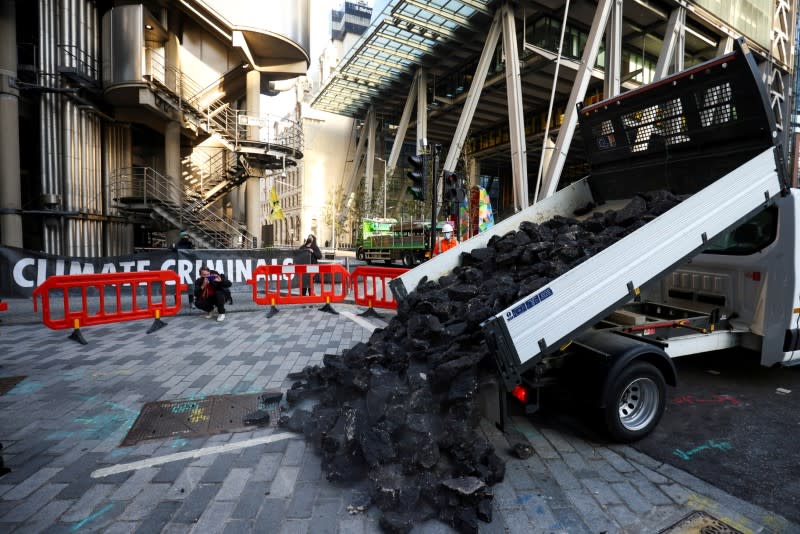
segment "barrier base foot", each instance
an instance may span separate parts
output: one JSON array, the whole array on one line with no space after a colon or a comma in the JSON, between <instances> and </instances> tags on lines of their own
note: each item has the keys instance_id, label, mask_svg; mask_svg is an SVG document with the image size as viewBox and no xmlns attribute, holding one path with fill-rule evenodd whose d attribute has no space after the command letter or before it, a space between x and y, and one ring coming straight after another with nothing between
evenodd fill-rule
<instances>
[{"instance_id":1,"label":"barrier base foot","mask_svg":"<svg viewBox=\"0 0 800 534\"><path fill-rule=\"evenodd\" d=\"M164 327L168 324L163 321L159 319L155 319L153 323L146 333L149 334L154 332Z\"/></svg>"},{"instance_id":2,"label":"barrier base foot","mask_svg":"<svg viewBox=\"0 0 800 534\"><path fill-rule=\"evenodd\" d=\"M371 317L376 318L383 319L383 316L377 312L376 312L374 308L371 307L366 310L358 315L362 317Z\"/></svg>"},{"instance_id":3,"label":"barrier base foot","mask_svg":"<svg viewBox=\"0 0 800 534\"><path fill-rule=\"evenodd\" d=\"M321 311L334 314L338 314L339 313L335 310L333 308L330 304L331 303L326 303L323 307L319 308L319 311Z\"/></svg>"},{"instance_id":4,"label":"barrier base foot","mask_svg":"<svg viewBox=\"0 0 800 534\"><path fill-rule=\"evenodd\" d=\"M272 317L280 311L274 306L272 306L267 314L267 318L271 318Z\"/></svg>"},{"instance_id":5,"label":"barrier base foot","mask_svg":"<svg viewBox=\"0 0 800 534\"><path fill-rule=\"evenodd\" d=\"M75 328L68 338L69 339L77 342L83 345L88 345L88 343L83 336L80 330Z\"/></svg>"}]
</instances>

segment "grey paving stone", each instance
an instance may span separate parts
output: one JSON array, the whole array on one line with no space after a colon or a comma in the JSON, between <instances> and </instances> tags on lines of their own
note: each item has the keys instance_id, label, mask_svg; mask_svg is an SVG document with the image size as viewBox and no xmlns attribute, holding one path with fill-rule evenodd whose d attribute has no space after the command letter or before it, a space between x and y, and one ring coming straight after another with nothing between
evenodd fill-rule
<instances>
[{"instance_id":1,"label":"grey paving stone","mask_svg":"<svg viewBox=\"0 0 800 534\"><path fill-rule=\"evenodd\" d=\"M287 445L282 462L282 466L288 466L297 467L301 465L303 461L304 454L306 450L306 444L304 440L290 439L292 440L288 440Z\"/></svg>"},{"instance_id":2,"label":"grey paving stone","mask_svg":"<svg viewBox=\"0 0 800 534\"><path fill-rule=\"evenodd\" d=\"M555 523L547 528L550 530L562 531L571 534L588 534L596 532L602 532L602 529L589 528L577 512L572 508L560 508L552 510L555 518Z\"/></svg>"},{"instance_id":3,"label":"grey paving stone","mask_svg":"<svg viewBox=\"0 0 800 534\"><path fill-rule=\"evenodd\" d=\"M565 493L580 514L580 516L585 524L598 531L618 529L618 526L614 522L605 512L593 495L581 490L569 490Z\"/></svg>"},{"instance_id":4,"label":"grey paving stone","mask_svg":"<svg viewBox=\"0 0 800 534\"><path fill-rule=\"evenodd\" d=\"M556 430L547 428L540 429L541 434L545 436L548 441L553 447L557 451L562 454L567 453L574 452L575 450L570 443L564 436L562 433Z\"/></svg>"},{"instance_id":5,"label":"grey paving stone","mask_svg":"<svg viewBox=\"0 0 800 534\"><path fill-rule=\"evenodd\" d=\"M151 480L154 483L174 483L179 477L182 472L186 469L190 462L190 460L186 460L176 461L167 463L162 466Z\"/></svg>"},{"instance_id":6,"label":"grey paving stone","mask_svg":"<svg viewBox=\"0 0 800 534\"><path fill-rule=\"evenodd\" d=\"M253 526L251 520L239 519L232 519L227 522L224 527L223 534L249 534L253 532Z\"/></svg>"},{"instance_id":7,"label":"grey paving stone","mask_svg":"<svg viewBox=\"0 0 800 534\"><path fill-rule=\"evenodd\" d=\"M650 481L645 475L640 472L628 474L627 480L647 499L647 501L655 505L672 505L672 500L659 489L657 485Z\"/></svg>"},{"instance_id":8,"label":"grey paving stone","mask_svg":"<svg viewBox=\"0 0 800 534\"><path fill-rule=\"evenodd\" d=\"M266 498L263 503L261 509L254 522L254 532L277 532L284 519L286 500L281 498Z\"/></svg>"},{"instance_id":9,"label":"grey paving stone","mask_svg":"<svg viewBox=\"0 0 800 534\"><path fill-rule=\"evenodd\" d=\"M198 485L184 501L182 505L173 517L172 522L179 523L193 523L197 522L219 489L219 485Z\"/></svg>"},{"instance_id":10,"label":"grey paving stone","mask_svg":"<svg viewBox=\"0 0 800 534\"><path fill-rule=\"evenodd\" d=\"M592 471L596 472L601 478L607 482L623 482L625 478L624 474L616 470L609 462L604 459L599 459L597 460L590 460L587 462Z\"/></svg>"},{"instance_id":11,"label":"grey paving stone","mask_svg":"<svg viewBox=\"0 0 800 534\"><path fill-rule=\"evenodd\" d=\"M136 532L140 534L147 534L160 532L175 514L181 505L179 501L163 501L158 503L152 511L144 517L142 521L138 525Z\"/></svg>"},{"instance_id":12,"label":"grey paving stone","mask_svg":"<svg viewBox=\"0 0 800 534\"><path fill-rule=\"evenodd\" d=\"M310 518L312 514L312 510L319 490L315 484L308 482L298 482L295 486L294 491L287 508L285 512L285 517L291 519L297 519Z\"/></svg>"},{"instance_id":13,"label":"grey paving stone","mask_svg":"<svg viewBox=\"0 0 800 534\"><path fill-rule=\"evenodd\" d=\"M250 520L256 517L263 503L268 496L267 494L270 484L266 482L249 482L241 495L237 500L237 505L233 512L231 517L235 519L245 519Z\"/></svg>"},{"instance_id":14,"label":"grey paving stone","mask_svg":"<svg viewBox=\"0 0 800 534\"><path fill-rule=\"evenodd\" d=\"M531 526L530 526L527 514L523 511L507 511L504 515L506 527L509 534L531 534Z\"/></svg>"},{"instance_id":15,"label":"grey paving stone","mask_svg":"<svg viewBox=\"0 0 800 534\"><path fill-rule=\"evenodd\" d=\"M134 498L152 479L158 471L158 468L144 468L134 472L110 497L111 500L129 500Z\"/></svg>"},{"instance_id":16,"label":"grey paving stone","mask_svg":"<svg viewBox=\"0 0 800 534\"><path fill-rule=\"evenodd\" d=\"M178 477L167 491L165 498L172 500L184 500L196 487L200 482L207 468L203 467L193 467L189 466L180 473Z\"/></svg>"},{"instance_id":17,"label":"grey paving stone","mask_svg":"<svg viewBox=\"0 0 800 534\"><path fill-rule=\"evenodd\" d=\"M195 531L199 533L210 534L215 534L223 532L227 521L235 507L235 503L231 502L227 502L213 501L204 512L198 521L195 527Z\"/></svg>"},{"instance_id":18,"label":"grey paving stone","mask_svg":"<svg viewBox=\"0 0 800 534\"><path fill-rule=\"evenodd\" d=\"M278 470L274 478L270 487L270 497L288 497L292 493L299 471L299 467L286 467L282 466Z\"/></svg>"},{"instance_id":19,"label":"grey paving stone","mask_svg":"<svg viewBox=\"0 0 800 534\"><path fill-rule=\"evenodd\" d=\"M629 483L627 482L620 482L618 483L612 483L611 486L616 493L619 494L624 504L630 508L634 512L640 514L648 513L654 506L654 504L650 502Z\"/></svg>"},{"instance_id":20,"label":"grey paving stone","mask_svg":"<svg viewBox=\"0 0 800 534\"><path fill-rule=\"evenodd\" d=\"M550 500L547 496L543 496L538 494L519 494L518 501L527 515L532 526L538 529L546 529L548 525L554 524L555 520L550 505Z\"/></svg>"},{"instance_id":21,"label":"grey paving stone","mask_svg":"<svg viewBox=\"0 0 800 534\"><path fill-rule=\"evenodd\" d=\"M237 500L240 496L253 472L252 468L232 468L224 481L220 490L216 495L215 500L220 501L228 501Z\"/></svg>"},{"instance_id":22,"label":"grey paving stone","mask_svg":"<svg viewBox=\"0 0 800 534\"><path fill-rule=\"evenodd\" d=\"M599 479L583 479L581 482L591 496L604 506L608 506L612 504L621 504L622 502L620 497L611 487L607 482Z\"/></svg>"},{"instance_id":23,"label":"grey paving stone","mask_svg":"<svg viewBox=\"0 0 800 534\"><path fill-rule=\"evenodd\" d=\"M48 468L46 467L39 470L25 480L18 484L11 490L4 494L3 499L12 501L26 498L61 471L61 468ZM4 480L5 484L11 481L9 476L9 480ZM60 487L65 487L65 485Z\"/></svg>"},{"instance_id":24,"label":"grey paving stone","mask_svg":"<svg viewBox=\"0 0 800 534\"><path fill-rule=\"evenodd\" d=\"M106 484L96 484L88 489L88 491L76 502L69 509L61 519L65 522L77 522L89 515L97 508L100 503L105 501L111 492L115 490L114 486Z\"/></svg>"},{"instance_id":25,"label":"grey paving stone","mask_svg":"<svg viewBox=\"0 0 800 534\"><path fill-rule=\"evenodd\" d=\"M314 505L310 523L310 531L316 534L336 534L338 525L338 517L341 507L341 503L337 500L320 500Z\"/></svg>"},{"instance_id":26,"label":"grey paving stone","mask_svg":"<svg viewBox=\"0 0 800 534\"><path fill-rule=\"evenodd\" d=\"M545 463L551 474L561 487L566 490L572 489L576 489L581 487L580 481L575 476L565 462L559 459L546 459Z\"/></svg>"},{"instance_id":27,"label":"grey paving stone","mask_svg":"<svg viewBox=\"0 0 800 534\"><path fill-rule=\"evenodd\" d=\"M659 485L659 489L667 495L673 502L681 505L686 503L695 493L686 487L673 483L668 484L663 484Z\"/></svg>"},{"instance_id":28,"label":"grey paving stone","mask_svg":"<svg viewBox=\"0 0 800 534\"><path fill-rule=\"evenodd\" d=\"M525 490L532 490L536 488L536 483L525 467L522 463L517 462L517 463L506 464L506 473L504 482L510 484L516 491Z\"/></svg>"},{"instance_id":29,"label":"grey paving stone","mask_svg":"<svg viewBox=\"0 0 800 534\"><path fill-rule=\"evenodd\" d=\"M72 504L72 501L55 500L50 502L43 508L38 511L30 520L19 528L19 532L23 532L29 534L36 534L43 532L50 531L52 527L57 521L60 515Z\"/></svg>"},{"instance_id":30,"label":"grey paving stone","mask_svg":"<svg viewBox=\"0 0 800 534\"><path fill-rule=\"evenodd\" d=\"M224 454L219 454L213 463L206 471L201 481L203 483L223 483L233 467L236 457L236 455L232 453L226 453Z\"/></svg>"},{"instance_id":31,"label":"grey paving stone","mask_svg":"<svg viewBox=\"0 0 800 534\"><path fill-rule=\"evenodd\" d=\"M38 489L33 493L28 495L23 501L13 503L7 513L0 518L0 522L7 523L20 523L26 521L39 510L45 507L66 485L60 484L46 484Z\"/></svg>"},{"instance_id":32,"label":"grey paving stone","mask_svg":"<svg viewBox=\"0 0 800 534\"><path fill-rule=\"evenodd\" d=\"M318 482L323 478L321 460L317 455L310 452L307 452L304 456L302 464L297 478L298 482Z\"/></svg>"},{"instance_id":33,"label":"grey paving stone","mask_svg":"<svg viewBox=\"0 0 800 534\"><path fill-rule=\"evenodd\" d=\"M142 490L127 506L119 518L128 521L140 521L148 516L161 500L163 496L169 488L169 484L148 484Z\"/></svg>"},{"instance_id":34,"label":"grey paving stone","mask_svg":"<svg viewBox=\"0 0 800 534\"><path fill-rule=\"evenodd\" d=\"M624 458L612 450L607 448L599 448L598 453L610 463L615 469L621 473L627 473L635 470L635 468Z\"/></svg>"},{"instance_id":35,"label":"grey paving stone","mask_svg":"<svg viewBox=\"0 0 800 534\"><path fill-rule=\"evenodd\" d=\"M282 523L278 534L310 534L310 520L304 519L297 519L295 520L286 520Z\"/></svg>"}]
</instances>

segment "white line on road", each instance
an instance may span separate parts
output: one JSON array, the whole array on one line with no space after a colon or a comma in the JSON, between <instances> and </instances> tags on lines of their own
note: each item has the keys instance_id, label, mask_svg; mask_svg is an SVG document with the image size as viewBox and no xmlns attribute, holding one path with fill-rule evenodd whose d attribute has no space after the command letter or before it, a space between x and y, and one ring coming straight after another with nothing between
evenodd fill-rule
<instances>
[{"instance_id":1,"label":"white line on road","mask_svg":"<svg viewBox=\"0 0 800 534\"><path fill-rule=\"evenodd\" d=\"M181 452L125 464L121 464L99 469L91 473L91 478L99 478L128 471L151 467L171 462L192 458L197 458L210 455L229 452L262 444L274 442L298 437L298 434L290 433L282 433L278 434L255 438L239 442Z\"/></svg>"},{"instance_id":2,"label":"white line on road","mask_svg":"<svg viewBox=\"0 0 800 534\"><path fill-rule=\"evenodd\" d=\"M340 311L339 314L351 320L360 326L372 332L379 327L362 318L350 312L344 311Z\"/></svg>"}]
</instances>

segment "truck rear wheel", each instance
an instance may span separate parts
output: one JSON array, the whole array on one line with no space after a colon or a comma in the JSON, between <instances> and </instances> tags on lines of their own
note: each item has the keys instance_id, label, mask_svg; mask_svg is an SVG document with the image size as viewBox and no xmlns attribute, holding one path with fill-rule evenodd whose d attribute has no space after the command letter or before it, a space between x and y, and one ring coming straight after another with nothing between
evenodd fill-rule
<instances>
[{"instance_id":1,"label":"truck rear wheel","mask_svg":"<svg viewBox=\"0 0 800 534\"><path fill-rule=\"evenodd\" d=\"M665 381L661 372L652 364L642 361L635 361L615 377L609 385L602 409L606 428L613 439L622 442L632 442L643 438L653 430L662 417L665 407Z\"/></svg>"},{"instance_id":2,"label":"truck rear wheel","mask_svg":"<svg viewBox=\"0 0 800 534\"><path fill-rule=\"evenodd\" d=\"M403 264L404 266L409 268L413 268L415 264L415 257L413 253L411 252L406 252L403 256Z\"/></svg>"},{"instance_id":3,"label":"truck rear wheel","mask_svg":"<svg viewBox=\"0 0 800 534\"><path fill-rule=\"evenodd\" d=\"M358 247L356 251L356 259L360 261L364 261L365 259L365 255L363 247Z\"/></svg>"}]
</instances>

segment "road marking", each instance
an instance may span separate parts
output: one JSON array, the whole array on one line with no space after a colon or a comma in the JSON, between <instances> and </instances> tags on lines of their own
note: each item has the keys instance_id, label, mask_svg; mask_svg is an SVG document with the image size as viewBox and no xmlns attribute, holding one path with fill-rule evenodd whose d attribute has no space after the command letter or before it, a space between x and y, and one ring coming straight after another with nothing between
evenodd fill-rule
<instances>
[{"instance_id":1,"label":"road marking","mask_svg":"<svg viewBox=\"0 0 800 534\"><path fill-rule=\"evenodd\" d=\"M367 329L371 332L379 327L362 318L350 312L344 311L340 311L339 314L351 320L363 328Z\"/></svg>"},{"instance_id":2,"label":"road marking","mask_svg":"<svg viewBox=\"0 0 800 534\"><path fill-rule=\"evenodd\" d=\"M100 478L111 475L134 470L160 465L171 462L192 458L197 458L214 454L219 454L263 444L289 439L299 436L294 433L281 433L278 434L255 438L239 442L181 452L134 462L116 465L99 469L91 473L91 478Z\"/></svg>"}]
</instances>

